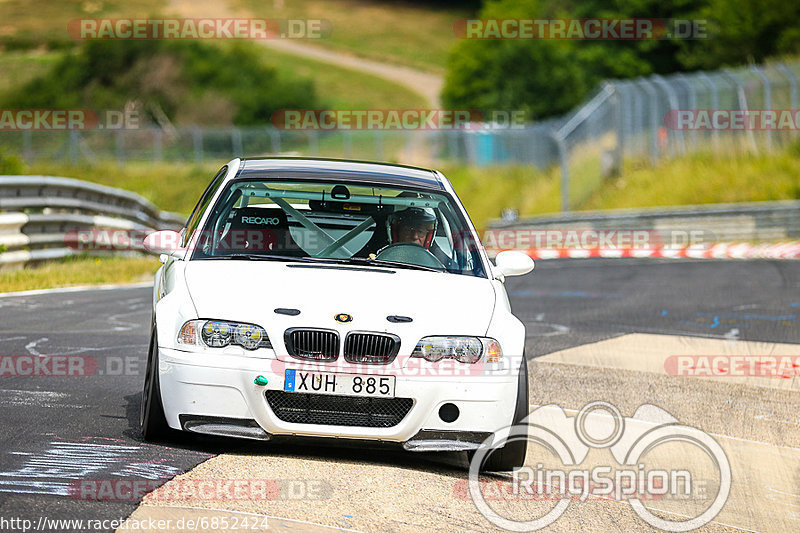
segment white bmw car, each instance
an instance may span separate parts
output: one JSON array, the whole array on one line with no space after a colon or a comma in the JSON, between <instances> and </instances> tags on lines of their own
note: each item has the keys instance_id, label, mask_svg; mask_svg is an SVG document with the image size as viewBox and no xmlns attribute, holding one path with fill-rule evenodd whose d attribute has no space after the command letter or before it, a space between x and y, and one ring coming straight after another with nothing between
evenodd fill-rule
<instances>
[{"instance_id":1,"label":"white bmw car","mask_svg":"<svg viewBox=\"0 0 800 533\"><path fill-rule=\"evenodd\" d=\"M372 440L398 444L410 451L473 451L483 444L494 448L483 469L500 471L523 465L525 441L492 446L506 438L502 430L528 414L528 389L523 324L512 314L503 282L505 276L524 274L533 269L533 260L518 251L500 252L492 265L449 181L437 171L395 165L323 159L270 158L233 160L215 175L181 232L162 231L149 234L144 245L165 263L155 275L152 329L140 420L145 440L165 439L172 430L262 440L285 436Z\"/></svg>"}]
</instances>

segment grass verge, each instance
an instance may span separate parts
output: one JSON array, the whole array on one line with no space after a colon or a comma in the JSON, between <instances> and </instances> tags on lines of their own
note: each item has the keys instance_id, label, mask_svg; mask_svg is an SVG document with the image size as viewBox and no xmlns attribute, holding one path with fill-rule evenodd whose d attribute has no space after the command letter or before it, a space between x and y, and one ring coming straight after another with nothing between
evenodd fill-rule
<instances>
[{"instance_id":1,"label":"grass verge","mask_svg":"<svg viewBox=\"0 0 800 533\"><path fill-rule=\"evenodd\" d=\"M87 285L131 283L145 281L151 281L160 264L155 257L98 257L76 256L48 262L18 270L0 272L0 292L10 292Z\"/></svg>"},{"instance_id":2,"label":"grass verge","mask_svg":"<svg viewBox=\"0 0 800 533\"><path fill-rule=\"evenodd\" d=\"M14 87L22 85L35 78L45 74L51 68L55 65L62 56L64 52L44 51L34 50L36 51L17 51L0 53L0 71L6 74L0 78L0 93L7 91Z\"/></svg>"},{"instance_id":3,"label":"grass verge","mask_svg":"<svg viewBox=\"0 0 800 533\"><path fill-rule=\"evenodd\" d=\"M443 6L427 5L423 2L384 2L376 0L293 0L277 2L258 0L230 0L235 12L243 9L253 17L284 19L324 19L332 24L332 33L325 39L308 39L309 44L337 48L359 55L433 71L444 71L449 51L458 40L453 31L453 24L457 19L475 16L472 10L451 5ZM92 0L63 0L48 2L33 0L1 0L0 5L0 39L15 47L35 48L39 45L56 43L67 47L73 42L66 30L68 23L74 19L93 18L143 18L172 12L170 2L163 0L112 1ZM199 11L195 16L210 16ZM203 11L202 4L196 10Z\"/></svg>"},{"instance_id":4,"label":"grass verge","mask_svg":"<svg viewBox=\"0 0 800 533\"><path fill-rule=\"evenodd\" d=\"M323 39L307 39L307 44L339 49L372 59L406 65L425 70L444 72L449 52L458 40L453 31L454 22L460 18L468 18L475 15L468 9L451 6L426 5L421 2L384 2L373 0L294 0L283 2L265 2L261 0L237 0L234 5L244 8L254 16L282 19L321 19L329 21L332 27L331 35Z\"/></svg>"},{"instance_id":5,"label":"grass verge","mask_svg":"<svg viewBox=\"0 0 800 533\"><path fill-rule=\"evenodd\" d=\"M263 47L263 59L265 63L276 68L281 76L286 79L294 77L309 78L314 81L317 93L325 109L416 109L428 107L424 98L409 89L378 77L297 56L278 52Z\"/></svg>"},{"instance_id":6,"label":"grass verge","mask_svg":"<svg viewBox=\"0 0 800 533\"><path fill-rule=\"evenodd\" d=\"M697 204L800 199L800 143L784 151L754 155L739 153L716 155L707 151L668 161L653 167L633 162L628 163L622 176L607 181L582 205L580 209L614 209L618 208L672 206Z\"/></svg>"},{"instance_id":7,"label":"grass verge","mask_svg":"<svg viewBox=\"0 0 800 533\"><path fill-rule=\"evenodd\" d=\"M72 41L67 31L68 23L74 19L93 18L143 18L159 12L163 12L167 4L166 0L139 0L126 2L95 0L65 0L51 1L31 0L2 0L0 4L0 19L2 23L0 38L13 44L19 43L29 46L46 43L62 43L68 46Z\"/></svg>"},{"instance_id":8,"label":"grass verge","mask_svg":"<svg viewBox=\"0 0 800 533\"><path fill-rule=\"evenodd\" d=\"M424 98L410 89L375 76L288 54L277 52L265 47L257 47L263 63L278 70L278 80L313 79L320 103L318 107L328 109L417 109L427 107ZM6 93L37 77L44 75L67 53L63 51L51 51L29 50L4 53L0 52L0 71L15 74L0 78L0 93ZM263 117L264 123L268 122L270 117Z\"/></svg>"},{"instance_id":9,"label":"grass verge","mask_svg":"<svg viewBox=\"0 0 800 533\"><path fill-rule=\"evenodd\" d=\"M197 165L182 163L146 163L130 162L121 168L112 162L105 162L94 166L84 165L73 166L54 163L38 163L25 168L25 174L47 175L73 178L124 189L140 194L155 204L158 208L188 215L215 174L227 160L203 165Z\"/></svg>"},{"instance_id":10,"label":"grass verge","mask_svg":"<svg viewBox=\"0 0 800 533\"><path fill-rule=\"evenodd\" d=\"M597 189L578 207L577 211L629 208L664 207L699 204L786 200L800 199L800 143L781 151L760 154L734 153L716 154L709 152L702 152L662 162L654 167L634 161L627 162L622 176L602 181ZM544 173L531 167L503 166L478 168L458 167L442 168L443 172L450 179L477 227L484 227L489 219L499 217L504 208L517 209L521 216L560 212L561 176L558 167ZM591 181L585 176L573 176L573 184Z\"/></svg>"},{"instance_id":11,"label":"grass verge","mask_svg":"<svg viewBox=\"0 0 800 533\"><path fill-rule=\"evenodd\" d=\"M464 204L476 228L485 228L490 219L500 217L503 208L515 209L522 215L558 211L560 203L560 184L555 173L544 173L530 167L516 166L505 166L474 168L475 167L453 166L440 169L451 182L459 197Z\"/></svg>"}]
</instances>

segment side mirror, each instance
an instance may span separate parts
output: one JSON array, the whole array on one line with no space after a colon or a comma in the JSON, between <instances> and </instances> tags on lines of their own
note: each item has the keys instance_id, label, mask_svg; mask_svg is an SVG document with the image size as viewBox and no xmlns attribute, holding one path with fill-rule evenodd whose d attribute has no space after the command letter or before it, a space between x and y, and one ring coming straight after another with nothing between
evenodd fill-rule
<instances>
[{"instance_id":1,"label":"side mirror","mask_svg":"<svg viewBox=\"0 0 800 533\"><path fill-rule=\"evenodd\" d=\"M180 247L180 233L170 230L163 230L151 233L144 239L143 246L145 250L154 254L162 255L162 254L177 258L183 258L186 249Z\"/></svg>"},{"instance_id":2,"label":"side mirror","mask_svg":"<svg viewBox=\"0 0 800 533\"><path fill-rule=\"evenodd\" d=\"M504 277L522 275L526 274L533 270L534 266L534 261L526 254L520 251L514 250L509 250L498 253L495 259L497 273Z\"/></svg>"}]
</instances>

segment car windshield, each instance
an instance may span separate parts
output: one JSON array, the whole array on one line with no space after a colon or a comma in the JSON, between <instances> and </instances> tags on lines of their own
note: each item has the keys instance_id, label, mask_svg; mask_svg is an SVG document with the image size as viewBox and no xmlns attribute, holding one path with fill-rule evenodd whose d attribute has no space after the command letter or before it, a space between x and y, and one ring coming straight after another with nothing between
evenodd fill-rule
<instances>
[{"instance_id":1,"label":"car windshield","mask_svg":"<svg viewBox=\"0 0 800 533\"><path fill-rule=\"evenodd\" d=\"M450 195L417 190L373 187L345 182L234 180L223 190L202 229L196 236L192 259L286 260L360 264L435 271L486 278L477 240Z\"/></svg>"}]
</instances>

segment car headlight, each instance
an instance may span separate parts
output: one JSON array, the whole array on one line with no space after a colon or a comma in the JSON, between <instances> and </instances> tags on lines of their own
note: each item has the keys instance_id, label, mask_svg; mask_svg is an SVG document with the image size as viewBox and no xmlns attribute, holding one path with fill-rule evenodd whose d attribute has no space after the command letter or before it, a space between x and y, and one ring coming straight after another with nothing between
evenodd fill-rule
<instances>
[{"instance_id":1,"label":"car headlight","mask_svg":"<svg viewBox=\"0 0 800 533\"><path fill-rule=\"evenodd\" d=\"M419 357L431 362L435 362L445 359L453 359L459 362L473 364L480 360L482 356L486 355L486 362L491 363L499 362L502 357L502 351L499 343L495 339L478 337L442 336L429 336L420 340L413 352L411 357Z\"/></svg>"},{"instance_id":2,"label":"car headlight","mask_svg":"<svg viewBox=\"0 0 800 533\"><path fill-rule=\"evenodd\" d=\"M218 320L192 320L185 323L178 334L178 343L188 345L203 345L216 348L226 347L232 344L241 346L248 350L255 350L259 348L272 348L271 344L265 330L258 325Z\"/></svg>"}]
</instances>

